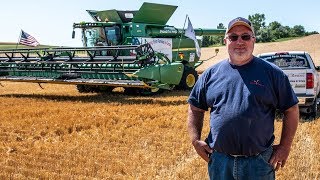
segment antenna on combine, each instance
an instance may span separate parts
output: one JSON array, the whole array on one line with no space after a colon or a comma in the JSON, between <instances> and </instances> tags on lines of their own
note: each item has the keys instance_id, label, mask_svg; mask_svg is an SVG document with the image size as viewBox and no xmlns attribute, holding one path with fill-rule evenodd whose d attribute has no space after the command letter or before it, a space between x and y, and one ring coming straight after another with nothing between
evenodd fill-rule
<instances>
[{"instance_id":1,"label":"antenna on combine","mask_svg":"<svg viewBox=\"0 0 320 180\"><path fill-rule=\"evenodd\" d=\"M188 17L188 15L186 15L183 27L183 31L181 31L179 42L177 51L176 56L175 60L176 59L177 60L179 52L181 41L182 35L184 32L186 21Z\"/></svg>"}]
</instances>

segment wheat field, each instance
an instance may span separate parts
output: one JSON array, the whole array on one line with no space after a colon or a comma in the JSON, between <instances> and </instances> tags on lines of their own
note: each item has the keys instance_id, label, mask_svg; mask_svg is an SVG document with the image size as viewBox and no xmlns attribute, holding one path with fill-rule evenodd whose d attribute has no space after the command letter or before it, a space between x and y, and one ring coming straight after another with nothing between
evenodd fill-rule
<instances>
[{"instance_id":1,"label":"wheat field","mask_svg":"<svg viewBox=\"0 0 320 180\"><path fill-rule=\"evenodd\" d=\"M205 162L198 157L189 140L186 127L188 91L174 91L150 97L138 97L125 95L119 91L109 94L98 94L94 93L84 94L78 93L75 87L71 85L42 84L43 89L36 84L27 83L1 82L0 91L0 179L197 179L207 179L207 167ZM320 179L320 119L310 120L301 117L289 158L285 167L276 173L277 179L285 180L290 179ZM290 44L293 50L304 50L296 47L297 41L306 45L299 45L309 51L313 57L320 55L316 48L307 45L314 46L320 38L319 34L307 37L279 43L256 44L255 54L270 51L271 46L277 50L286 50ZM226 51L221 47L218 56L200 66L198 70L200 71L226 57ZM277 142L281 131L281 122L278 118L275 122L275 133ZM215 48L203 48L203 58L210 57ZM208 133L208 122L209 114L206 112L203 137Z\"/></svg>"}]
</instances>

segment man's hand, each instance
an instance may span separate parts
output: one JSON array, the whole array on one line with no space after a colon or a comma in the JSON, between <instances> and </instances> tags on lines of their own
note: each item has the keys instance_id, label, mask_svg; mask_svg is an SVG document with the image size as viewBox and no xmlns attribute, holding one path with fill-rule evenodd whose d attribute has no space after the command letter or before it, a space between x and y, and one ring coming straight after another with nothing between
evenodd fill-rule
<instances>
[{"instance_id":1,"label":"man's hand","mask_svg":"<svg viewBox=\"0 0 320 180\"><path fill-rule=\"evenodd\" d=\"M193 142L192 143L195 149L199 156L203 158L206 162L209 162L209 153L210 155L213 151L208 145L206 142L198 140L197 140Z\"/></svg>"},{"instance_id":2,"label":"man's hand","mask_svg":"<svg viewBox=\"0 0 320 180\"><path fill-rule=\"evenodd\" d=\"M276 172L280 167L284 167L284 166L289 155L291 144L292 146L293 139L298 125L299 117L299 109L297 104L284 111L283 123L281 136L280 143L279 145L274 145L273 148L273 153L269 161L269 162L274 168Z\"/></svg>"},{"instance_id":3,"label":"man's hand","mask_svg":"<svg viewBox=\"0 0 320 180\"><path fill-rule=\"evenodd\" d=\"M290 148L286 148L280 145L274 145L273 148L273 153L269 161L269 162L274 168L276 172L280 167L284 167L288 157L289 156Z\"/></svg>"},{"instance_id":4,"label":"man's hand","mask_svg":"<svg viewBox=\"0 0 320 180\"><path fill-rule=\"evenodd\" d=\"M191 141L196 151L205 161L209 162L209 158L208 155L213 152L212 151L206 142L200 140L201 138L201 133L203 125L204 115L205 110L200 109L192 105L189 105L188 114L188 130Z\"/></svg>"}]
</instances>

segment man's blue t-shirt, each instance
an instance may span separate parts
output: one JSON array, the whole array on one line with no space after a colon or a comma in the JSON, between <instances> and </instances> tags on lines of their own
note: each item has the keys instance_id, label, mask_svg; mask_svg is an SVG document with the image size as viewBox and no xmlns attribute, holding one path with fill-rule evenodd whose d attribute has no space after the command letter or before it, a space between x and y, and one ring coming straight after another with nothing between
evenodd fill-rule
<instances>
[{"instance_id":1,"label":"man's blue t-shirt","mask_svg":"<svg viewBox=\"0 0 320 180\"><path fill-rule=\"evenodd\" d=\"M263 151L272 145L274 140L274 122L276 109L283 111L298 103L298 99L294 93L287 77L280 68L259 58L255 57L247 64L240 66L233 65L229 63L228 59L217 64L208 69L201 75L191 93L188 102L195 107L205 110L210 109L210 132L208 138L210 147L219 152L223 152L229 154L254 155Z\"/></svg>"}]
</instances>

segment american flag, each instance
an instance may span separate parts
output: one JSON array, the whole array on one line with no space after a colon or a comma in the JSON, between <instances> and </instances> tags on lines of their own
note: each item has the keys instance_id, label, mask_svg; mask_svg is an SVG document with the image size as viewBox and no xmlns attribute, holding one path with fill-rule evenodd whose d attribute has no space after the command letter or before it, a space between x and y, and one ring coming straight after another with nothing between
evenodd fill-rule
<instances>
[{"instance_id":1,"label":"american flag","mask_svg":"<svg viewBox=\"0 0 320 180\"><path fill-rule=\"evenodd\" d=\"M32 36L22 30L21 31L21 38L20 36L19 44L25 45L27 46L31 46L35 47L39 45L40 43Z\"/></svg>"}]
</instances>

